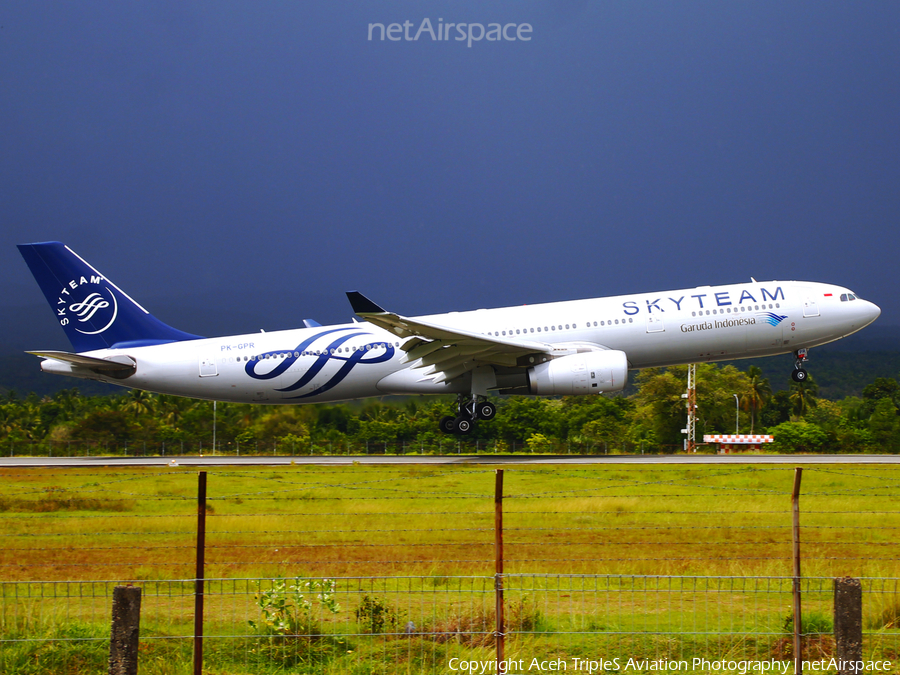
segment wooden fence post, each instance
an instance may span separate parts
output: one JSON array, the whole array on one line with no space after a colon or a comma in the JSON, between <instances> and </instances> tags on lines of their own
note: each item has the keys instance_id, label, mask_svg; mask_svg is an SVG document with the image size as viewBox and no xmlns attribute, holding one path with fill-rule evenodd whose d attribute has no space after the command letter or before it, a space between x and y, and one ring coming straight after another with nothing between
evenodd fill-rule
<instances>
[{"instance_id":1,"label":"wooden fence post","mask_svg":"<svg viewBox=\"0 0 900 675\"><path fill-rule=\"evenodd\" d=\"M496 657L498 664L505 660L505 627L503 585L503 511L502 507L503 491L503 469L497 469L495 483L495 624Z\"/></svg>"},{"instance_id":2,"label":"wooden fence post","mask_svg":"<svg viewBox=\"0 0 900 675\"><path fill-rule=\"evenodd\" d=\"M799 502L802 473L802 467L796 467L791 500L792 506L793 578L792 588L793 592L794 666L795 675L802 675L802 656L801 633L802 629L801 596L800 540L800 519Z\"/></svg>"},{"instance_id":3,"label":"wooden fence post","mask_svg":"<svg viewBox=\"0 0 900 675\"><path fill-rule=\"evenodd\" d=\"M845 577L834 579L834 634L836 650L836 656L839 662L838 673L842 675L857 675L856 663L862 661L862 587L859 579Z\"/></svg>"},{"instance_id":4,"label":"wooden fence post","mask_svg":"<svg viewBox=\"0 0 900 675\"><path fill-rule=\"evenodd\" d=\"M205 470L198 473L198 511L196 557L195 582L194 648L193 659L193 675L202 675L203 653L203 624L204 602L205 560L205 533L207 476Z\"/></svg>"},{"instance_id":5,"label":"wooden fence post","mask_svg":"<svg viewBox=\"0 0 900 675\"><path fill-rule=\"evenodd\" d=\"M109 675L137 675L138 669L139 627L140 621L141 587L127 586L116 586L113 591L112 622L109 663L108 671Z\"/></svg>"}]
</instances>

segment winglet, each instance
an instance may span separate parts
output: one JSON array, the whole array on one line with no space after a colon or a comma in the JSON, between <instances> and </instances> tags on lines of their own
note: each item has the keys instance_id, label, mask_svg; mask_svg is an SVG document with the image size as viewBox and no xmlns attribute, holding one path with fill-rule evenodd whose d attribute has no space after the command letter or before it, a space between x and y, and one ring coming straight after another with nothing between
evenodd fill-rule
<instances>
[{"instance_id":1,"label":"winglet","mask_svg":"<svg viewBox=\"0 0 900 675\"><path fill-rule=\"evenodd\" d=\"M361 315L366 314L374 314L387 313L384 309L357 291L349 291L346 294L353 310L357 314Z\"/></svg>"}]
</instances>

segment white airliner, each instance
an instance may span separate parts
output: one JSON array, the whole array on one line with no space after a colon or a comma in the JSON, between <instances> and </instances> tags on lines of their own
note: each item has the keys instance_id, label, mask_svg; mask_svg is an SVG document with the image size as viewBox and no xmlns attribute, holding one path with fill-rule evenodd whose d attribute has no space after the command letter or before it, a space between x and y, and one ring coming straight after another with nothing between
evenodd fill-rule
<instances>
[{"instance_id":1,"label":"white airliner","mask_svg":"<svg viewBox=\"0 0 900 675\"><path fill-rule=\"evenodd\" d=\"M18 246L75 351L34 351L45 371L161 393L221 401L287 404L325 402L395 394L457 394L458 414L440 421L442 432L468 434L475 420L490 420L497 412L488 392L545 396L585 395L619 391L624 387L629 369L767 356L793 352L796 358L793 378L800 382L808 375L803 367L809 348L837 340L869 325L880 315L880 308L845 288L825 283L790 281L752 282L739 284L412 317L405 317L385 310L356 291L347 293L353 311L365 321L331 326L305 321L306 328L205 339L179 331L157 320L97 270L58 241Z\"/></svg>"}]
</instances>

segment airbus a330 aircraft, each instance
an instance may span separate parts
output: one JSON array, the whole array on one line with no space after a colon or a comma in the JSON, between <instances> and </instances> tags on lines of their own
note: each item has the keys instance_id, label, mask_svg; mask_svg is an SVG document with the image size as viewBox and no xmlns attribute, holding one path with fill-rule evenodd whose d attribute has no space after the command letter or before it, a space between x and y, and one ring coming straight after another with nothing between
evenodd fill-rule
<instances>
[{"instance_id":1,"label":"airbus a330 aircraft","mask_svg":"<svg viewBox=\"0 0 900 675\"><path fill-rule=\"evenodd\" d=\"M211 338L188 334L161 323L108 279L61 242L45 242L18 246L75 351L34 351L45 371L161 393L221 401L285 404L324 402L396 394L457 394L458 415L441 420L442 432L468 434L476 420L490 420L497 412L488 392L545 396L597 394L622 390L630 369L795 353L794 380L804 380L807 350L854 333L876 320L881 310L844 287L814 282L752 282L740 284L413 317L405 317L385 310L356 291L347 293L352 309L363 321L331 326L305 321L306 328Z\"/></svg>"}]
</instances>

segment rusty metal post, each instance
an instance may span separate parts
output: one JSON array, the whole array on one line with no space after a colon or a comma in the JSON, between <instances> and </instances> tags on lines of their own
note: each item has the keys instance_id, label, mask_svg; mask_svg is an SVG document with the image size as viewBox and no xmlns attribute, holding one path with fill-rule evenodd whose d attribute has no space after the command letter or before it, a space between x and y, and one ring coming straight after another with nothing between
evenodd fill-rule
<instances>
[{"instance_id":1,"label":"rusty metal post","mask_svg":"<svg viewBox=\"0 0 900 675\"><path fill-rule=\"evenodd\" d=\"M113 591L112 622L108 675L137 675L138 671L139 631L140 622L141 588L129 585L127 586L116 586Z\"/></svg>"},{"instance_id":2,"label":"rusty metal post","mask_svg":"<svg viewBox=\"0 0 900 675\"><path fill-rule=\"evenodd\" d=\"M834 634L837 659L839 663L838 671L839 675L858 675L857 663L862 662L862 586L859 579L845 577L834 579Z\"/></svg>"},{"instance_id":3,"label":"rusty metal post","mask_svg":"<svg viewBox=\"0 0 900 675\"><path fill-rule=\"evenodd\" d=\"M193 662L193 675L202 675L203 655L203 629L205 558L205 530L207 477L205 470L198 473L198 510L196 556L195 587L194 645Z\"/></svg>"},{"instance_id":4,"label":"rusty metal post","mask_svg":"<svg viewBox=\"0 0 900 675\"><path fill-rule=\"evenodd\" d=\"M800 541L800 517L799 502L802 473L802 467L795 467L794 481L791 499L792 507L792 519L793 595L794 661L795 675L802 675L801 632L802 628L801 595Z\"/></svg>"},{"instance_id":5,"label":"rusty metal post","mask_svg":"<svg viewBox=\"0 0 900 675\"><path fill-rule=\"evenodd\" d=\"M502 508L503 490L503 469L497 469L495 483L495 612L496 624L495 629L496 657L498 664L505 660L505 627L503 585L503 512Z\"/></svg>"}]
</instances>

